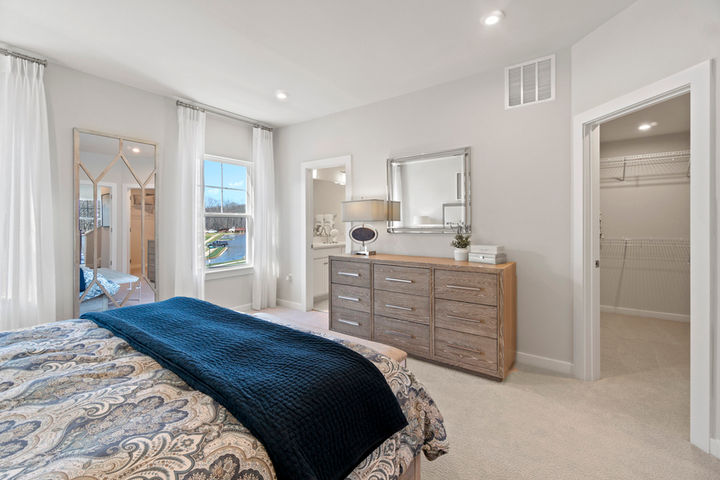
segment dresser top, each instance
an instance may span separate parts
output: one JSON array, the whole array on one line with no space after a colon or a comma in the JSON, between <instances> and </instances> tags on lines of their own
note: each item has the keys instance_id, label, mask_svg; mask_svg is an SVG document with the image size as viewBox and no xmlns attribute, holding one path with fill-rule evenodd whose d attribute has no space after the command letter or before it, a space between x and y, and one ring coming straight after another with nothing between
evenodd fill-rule
<instances>
[{"instance_id":1,"label":"dresser top","mask_svg":"<svg viewBox=\"0 0 720 480\"><path fill-rule=\"evenodd\" d=\"M463 261L456 261L452 258L398 255L386 254L378 254L369 256L346 254L340 255L331 255L330 259L337 259L345 261L353 261L371 263L404 264L411 265L426 266L430 265L459 270L467 270L489 273L498 273L509 268L514 268L516 262L509 262L501 264L487 264L475 262Z\"/></svg>"}]
</instances>

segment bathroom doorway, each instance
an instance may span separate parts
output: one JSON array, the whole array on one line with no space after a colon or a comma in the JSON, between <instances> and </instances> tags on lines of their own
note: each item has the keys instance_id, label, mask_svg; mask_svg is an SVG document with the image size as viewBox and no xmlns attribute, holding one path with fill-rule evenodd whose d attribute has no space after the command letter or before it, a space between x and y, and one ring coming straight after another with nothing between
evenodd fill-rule
<instances>
[{"instance_id":1,"label":"bathroom doorway","mask_svg":"<svg viewBox=\"0 0 720 480\"><path fill-rule=\"evenodd\" d=\"M329 256L344 253L346 242L346 227L342 219L342 203L346 197L346 172L342 166L336 167L318 168L312 170L313 212L313 225L311 242L313 279L312 290L313 310L323 312L329 312Z\"/></svg>"},{"instance_id":2,"label":"bathroom doorway","mask_svg":"<svg viewBox=\"0 0 720 480\"><path fill-rule=\"evenodd\" d=\"M346 227L341 217L341 209L342 201L352 199L351 155L305 162L301 164L302 238L301 270L304 275L300 282L302 303L301 308L305 311L317 310L321 312L328 312L329 270L329 256L350 252L347 240Z\"/></svg>"}]
</instances>

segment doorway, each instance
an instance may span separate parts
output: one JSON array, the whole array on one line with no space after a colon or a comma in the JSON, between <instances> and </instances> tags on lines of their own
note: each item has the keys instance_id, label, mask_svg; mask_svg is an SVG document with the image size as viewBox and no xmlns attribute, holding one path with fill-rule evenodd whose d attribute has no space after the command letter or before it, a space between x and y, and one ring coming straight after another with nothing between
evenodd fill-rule
<instances>
[{"instance_id":1,"label":"doorway","mask_svg":"<svg viewBox=\"0 0 720 480\"><path fill-rule=\"evenodd\" d=\"M655 423L683 438L689 438L690 332L690 93L685 93L600 124L599 129L599 158L592 157L599 164L600 310L600 375L608 384L622 386L624 394L605 400L615 403L614 408L641 416L648 423ZM660 400L641 405L636 402L650 391Z\"/></svg>"},{"instance_id":2,"label":"doorway","mask_svg":"<svg viewBox=\"0 0 720 480\"><path fill-rule=\"evenodd\" d=\"M345 224L342 220L342 203L345 199L346 173L343 166L312 169L313 197L313 235L311 240L313 280L313 310L325 313L329 312L329 301L328 297L330 276L329 271L329 256L338 255L344 252L346 243Z\"/></svg>"},{"instance_id":3,"label":"doorway","mask_svg":"<svg viewBox=\"0 0 720 480\"><path fill-rule=\"evenodd\" d=\"M710 451L712 408L713 345L714 297L717 290L714 273L717 250L716 222L713 189L714 137L712 63L707 61L575 116L573 120L572 231L574 347L574 372L576 377L586 380L600 379L600 309L601 305L600 284L600 134L603 124L685 94L690 94L690 284L690 441L705 452Z\"/></svg>"},{"instance_id":4,"label":"doorway","mask_svg":"<svg viewBox=\"0 0 720 480\"><path fill-rule=\"evenodd\" d=\"M341 201L352 199L351 155L301 163L302 219L302 237L301 271L305 277L301 279L302 301L301 309L305 311L316 310L327 313L329 307L327 295L329 283L328 256L350 251L344 224L341 217Z\"/></svg>"}]
</instances>

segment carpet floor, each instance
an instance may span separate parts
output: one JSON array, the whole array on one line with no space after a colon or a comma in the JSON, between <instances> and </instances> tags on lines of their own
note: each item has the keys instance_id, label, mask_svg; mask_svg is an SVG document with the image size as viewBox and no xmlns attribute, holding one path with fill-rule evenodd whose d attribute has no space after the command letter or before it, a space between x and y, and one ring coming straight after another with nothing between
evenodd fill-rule
<instances>
[{"instance_id":1,"label":"carpet floor","mask_svg":"<svg viewBox=\"0 0 720 480\"><path fill-rule=\"evenodd\" d=\"M505 382L501 383L412 358L407 363L435 400L444 416L451 447L451 453L432 462L423 459L422 480L543 479L565 480L586 479L720 479L720 461L689 444L689 324L604 313L601 320L602 379L595 382L584 382L518 365ZM272 313L311 326L327 328L327 314L273 309Z\"/></svg>"}]
</instances>

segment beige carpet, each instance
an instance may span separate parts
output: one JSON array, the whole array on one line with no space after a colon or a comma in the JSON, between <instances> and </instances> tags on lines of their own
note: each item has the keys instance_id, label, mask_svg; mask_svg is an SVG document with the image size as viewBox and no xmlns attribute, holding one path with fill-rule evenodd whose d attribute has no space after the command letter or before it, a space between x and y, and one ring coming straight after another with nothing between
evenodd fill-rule
<instances>
[{"instance_id":1,"label":"beige carpet","mask_svg":"<svg viewBox=\"0 0 720 480\"><path fill-rule=\"evenodd\" d=\"M500 383L414 359L408 359L408 366L428 389L443 413L451 445L451 453L433 462L423 461L422 480L544 479L720 479L720 461L689 444L689 325L681 323L604 314L602 321L602 357L604 378L596 382L582 382L519 366L504 383ZM274 308L273 314L320 327L327 326L327 315L316 312L302 313Z\"/></svg>"}]
</instances>

